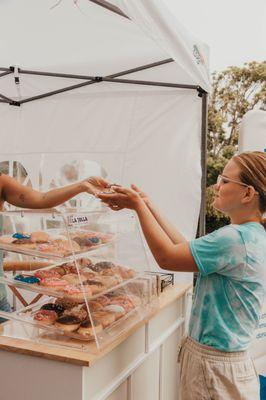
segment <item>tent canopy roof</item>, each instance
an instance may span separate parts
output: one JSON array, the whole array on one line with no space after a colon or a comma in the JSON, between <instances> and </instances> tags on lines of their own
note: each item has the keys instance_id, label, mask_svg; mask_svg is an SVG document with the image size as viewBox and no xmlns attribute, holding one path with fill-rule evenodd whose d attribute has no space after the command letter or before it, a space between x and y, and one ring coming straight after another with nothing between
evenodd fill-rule
<instances>
[{"instance_id":1,"label":"tent canopy roof","mask_svg":"<svg viewBox=\"0 0 266 400\"><path fill-rule=\"evenodd\" d=\"M75 5L75 1L62 1L54 8L55 2L44 2L40 0L9 0L1 3L0 23L1 67L17 66L22 69L65 73L94 76L106 76L174 57L175 62L144 70L128 75L123 78L176 83L201 86L208 91L208 83L201 70L207 71L206 62L199 66L196 51L205 48L202 44L195 40L181 27L179 33L173 27L176 22L171 20L171 16L162 6L154 5L152 0L146 6L142 0L137 0L133 6L126 0L119 1L121 11L111 2L100 0L81 0ZM63 83L63 80L47 79L38 80L34 79L32 87L39 86L39 90L43 87L44 91L79 83L75 80ZM0 93L11 98L17 95L17 89L14 84L13 75L0 78ZM31 82L28 77L22 76L28 89L24 89L25 96L37 94L31 87ZM175 50L172 45L172 40L178 38ZM142 20L142 14L146 12L150 13ZM127 18L122 15L125 11L131 18ZM190 49L192 54L186 54ZM158 14L162 20L158 21Z\"/></svg>"}]
</instances>

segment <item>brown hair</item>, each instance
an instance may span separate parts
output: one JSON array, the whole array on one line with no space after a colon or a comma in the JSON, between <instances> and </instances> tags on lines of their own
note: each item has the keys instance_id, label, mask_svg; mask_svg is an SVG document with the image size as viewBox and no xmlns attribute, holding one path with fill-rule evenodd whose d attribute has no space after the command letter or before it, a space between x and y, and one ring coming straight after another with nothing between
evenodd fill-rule
<instances>
[{"instance_id":1,"label":"brown hair","mask_svg":"<svg viewBox=\"0 0 266 400\"><path fill-rule=\"evenodd\" d=\"M253 152L245 152L240 154L233 157L233 159L240 168L241 169L240 176L241 181L246 184L254 187L254 188L259 194L259 209L263 215L266 211L266 153L255 151ZM266 230L266 218L263 218L261 222Z\"/></svg>"}]
</instances>

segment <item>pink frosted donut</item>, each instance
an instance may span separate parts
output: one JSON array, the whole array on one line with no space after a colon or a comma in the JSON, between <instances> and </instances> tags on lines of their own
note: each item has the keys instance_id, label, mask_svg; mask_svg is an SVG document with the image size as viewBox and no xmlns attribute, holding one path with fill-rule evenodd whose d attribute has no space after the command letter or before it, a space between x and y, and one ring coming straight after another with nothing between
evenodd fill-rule
<instances>
[{"instance_id":1,"label":"pink frosted donut","mask_svg":"<svg viewBox=\"0 0 266 400\"><path fill-rule=\"evenodd\" d=\"M64 292L67 297L72 299L80 303L84 302L84 294L88 297L92 296L92 291L90 287L86 286L84 286L84 293L80 285L68 285L63 288Z\"/></svg>"},{"instance_id":2,"label":"pink frosted donut","mask_svg":"<svg viewBox=\"0 0 266 400\"><path fill-rule=\"evenodd\" d=\"M52 278L47 278L41 279L40 284L41 285L46 287L50 287L55 289L57 290L61 290L66 286L68 285L68 282L62 279L61 279L54 277Z\"/></svg>"},{"instance_id":3,"label":"pink frosted donut","mask_svg":"<svg viewBox=\"0 0 266 400\"><path fill-rule=\"evenodd\" d=\"M49 278L60 278L61 276L57 271L53 270L39 270L34 273L34 276L42 280L42 279Z\"/></svg>"}]
</instances>

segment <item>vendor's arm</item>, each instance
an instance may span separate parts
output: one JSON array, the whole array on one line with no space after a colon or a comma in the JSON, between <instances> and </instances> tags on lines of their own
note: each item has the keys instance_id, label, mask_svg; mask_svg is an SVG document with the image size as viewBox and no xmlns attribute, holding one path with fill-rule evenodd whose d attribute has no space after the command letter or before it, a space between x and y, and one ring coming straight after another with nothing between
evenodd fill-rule
<instances>
[{"instance_id":1,"label":"vendor's arm","mask_svg":"<svg viewBox=\"0 0 266 400\"><path fill-rule=\"evenodd\" d=\"M9 203L18 207L35 209L40 208L51 208L63 203L73 197L82 192L86 192L94 195L110 186L104 179L96 177L92 177L86 180L45 192L40 192L32 189L32 188L24 186L19 183L14 179L6 175L2 174L0 177L0 186L1 200L6 201Z\"/></svg>"},{"instance_id":2,"label":"vendor's arm","mask_svg":"<svg viewBox=\"0 0 266 400\"><path fill-rule=\"evenodd\" d=\"M133 209L137 212L141 226L147 242L151 251L159 266L164 269L175 271L198 272L197 266L190 250L189 243L185 242L175 245L154 217L142 198L137 193L132 190L121 188L115 188L117 193L113 194L100 194L97 196L110 205L112 209L117 210L124 208L128 208Z\"/></svg>"}]
</instances>

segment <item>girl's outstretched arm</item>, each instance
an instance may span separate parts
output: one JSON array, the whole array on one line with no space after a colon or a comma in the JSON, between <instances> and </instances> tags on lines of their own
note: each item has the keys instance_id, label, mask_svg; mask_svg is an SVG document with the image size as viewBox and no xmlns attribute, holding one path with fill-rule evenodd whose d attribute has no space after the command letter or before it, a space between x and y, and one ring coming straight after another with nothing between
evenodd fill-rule
<instances>
[{"instance_id":1,"label":"girl's outstretched arm","mask_svg":"<svg viewBox=\"0 0 266 400\"><path fill-rule=\"evenodd\" d=\"M137 192L144 201L147 206L158 223L171 240L174 244L177 244L187 242L186 238L182 235L168 219L164 216L163 216L159 210L150 199L147 195L147 194L142 191L135 185L131 185L131 188Z\"/></svg>"},{"instance_id":2,"label":"girl's outstretched arm","mask_svg":"<svg viewBox=\"0 0 266 400\"><path fill-rule=\"evenodd\" d=\"M151 251L159 266L164 269L175 271L198 272L198 269L190 250L189 243L185 242L175 245L154 217L142 198L139 195L136 191L119 187L113 187L116 193L112 194L107 194L101 193L97 195L101 200L108 204L110 208L116 211L126 208L135 210L138 216L145 237Z\"/></svg>"}]
</instances>

